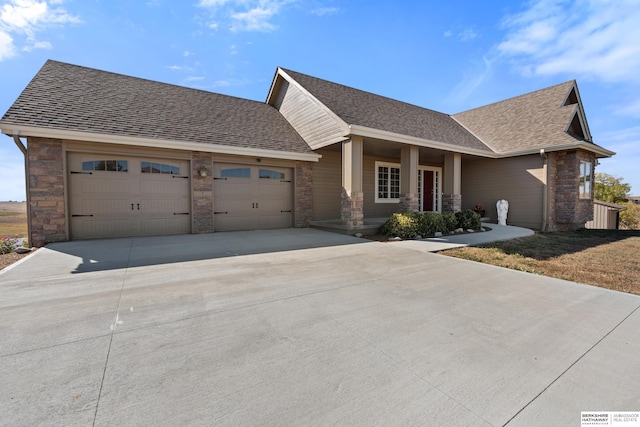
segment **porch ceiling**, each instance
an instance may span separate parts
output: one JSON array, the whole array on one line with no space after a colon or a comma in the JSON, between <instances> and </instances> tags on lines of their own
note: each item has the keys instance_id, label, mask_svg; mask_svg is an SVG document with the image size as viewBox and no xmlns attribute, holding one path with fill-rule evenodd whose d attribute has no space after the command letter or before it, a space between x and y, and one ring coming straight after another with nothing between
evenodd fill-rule
<instances>
[{"instance_id":1,"label":"porch ceiling","mask_svg":"<svg viewBox=\"0 0 640 427\"><path fill-rule=\"evenodd\" d=\"M400 159L401 151L402 147L406 144L385 140L372 138L364 138L364 155L382 158ZM419 147L419 162L425 164L440 164L444 163L444 156L450 151L425 147ZM338 143L322 148L331 151L341 151L341 144ZM462 158L476 158L475 156L467 155L463 155Z\"/></svg>"}]
</instances>

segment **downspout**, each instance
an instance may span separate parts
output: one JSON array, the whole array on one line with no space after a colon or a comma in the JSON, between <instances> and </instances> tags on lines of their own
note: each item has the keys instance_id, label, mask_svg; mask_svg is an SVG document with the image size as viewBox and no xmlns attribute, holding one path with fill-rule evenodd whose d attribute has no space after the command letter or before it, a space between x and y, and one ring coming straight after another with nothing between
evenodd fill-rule
<instances>
[{"instance_id":1,"label":"downspout","mask_svg":"<svg viewBox=\"0 0 640 427\"><path fill-rule=\"evenodd\" d=\"M15 130L13 132L13 138L14 142L18 147L24 156L25 178L26 199L27 221L27 241L31 247L33 242L31 232L31 219L30 196L30 189L29 166L29 161L28 150L25 146L20 139L19 135L19 131Z\"/></svg>"},{"instance_id":2,"label":"downspout","mask_svg":"<svg viewBox=\"0 0 640 427\"><path fill-rule=\"evenodd\" d=\"M544 232L547 231L548 206L549 188L549 176L548 157L544 149L540 149L540 155L543 159L543 172L545 176L545 179L543 195L543 206L542 211L543 217L542 226L541 230Z\"/></svg>"}]
</instances>

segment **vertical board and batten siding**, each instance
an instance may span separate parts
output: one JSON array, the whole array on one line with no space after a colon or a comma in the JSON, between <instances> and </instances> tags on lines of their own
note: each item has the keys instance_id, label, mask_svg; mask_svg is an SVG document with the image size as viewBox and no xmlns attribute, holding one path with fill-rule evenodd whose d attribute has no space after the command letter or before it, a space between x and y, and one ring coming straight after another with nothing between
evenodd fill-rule
<instances>
[{"instance_id":1,"label":"vertical board and batten siding","mask_svg":"<svg viewBox=\"0 0 640 427\"><path fill-rule=\"evenodd\" d=\"M546 178L543 159L537 155L502 159L478 159L463 161L462 166L462 209L472 209L478 204L482 204L486 211L486 215L493 224L497 222L496 202L501 199L509 201L509 209L506 224L538 229L542 227L543 219L543 209Z\"/></svg>"},{"instance_id":2,"label":"vertical board and batten siding","mask_svg":"<svg viewBox=\"0 0 640 427\"><path fill-rule=\"evenodd\" d=\"M298 132L311 148L315 150L333 142L344 134L343 127L314 101L308 98L308 96L295 86L283 81L274 105L291 125Z\"/></svg>"},{"instance_id":3,"label":"vertical board and batten siding","mask_svg":"<svg viewBox=\"0 0 640 427\"><path fill-rule=\"evenodd\" d=\"M606 205L601 204L596 200L594 203L594 219L585 223L585 228L590 229L598 229L613 230L618 228L618 223L619 211L616 209Z\"/></svg>"}]
</instances>

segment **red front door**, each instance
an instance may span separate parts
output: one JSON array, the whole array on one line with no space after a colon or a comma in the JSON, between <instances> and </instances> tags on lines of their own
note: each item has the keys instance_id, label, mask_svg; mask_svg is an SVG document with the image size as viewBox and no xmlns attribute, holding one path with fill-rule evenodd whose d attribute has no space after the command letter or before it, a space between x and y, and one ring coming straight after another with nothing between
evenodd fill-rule
<instances>
[{"instance_id":1,"label":"red front door","mask_svg":"<svg viewBox=\"0 0 640 427\"><path fill-rule=\"evenodd\" d=\"M434 209L433 203L434 195L434 172L425 170L423 173L424 180L423 181L423 211L433 211Z\"/></svg>"}]
</instances>

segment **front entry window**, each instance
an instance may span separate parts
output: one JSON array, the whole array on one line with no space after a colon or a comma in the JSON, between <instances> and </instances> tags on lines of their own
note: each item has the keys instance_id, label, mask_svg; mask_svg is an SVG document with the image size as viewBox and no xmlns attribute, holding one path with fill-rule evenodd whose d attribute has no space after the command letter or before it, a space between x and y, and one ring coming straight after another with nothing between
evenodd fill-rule
<instances>
[{"instance_id":1,"label":"front entry window","mask_svg":"<svg viewBox=\"0 0 640 427\"><path fill-rule=\"evenodd\" d=\"M375 203L399 203L400 187L400 169L399 165L381 162L376 162L376 180L375 184L376 188L376 192Z\"/></svg>"}]
</instances>

